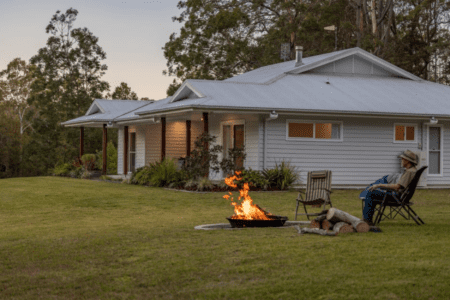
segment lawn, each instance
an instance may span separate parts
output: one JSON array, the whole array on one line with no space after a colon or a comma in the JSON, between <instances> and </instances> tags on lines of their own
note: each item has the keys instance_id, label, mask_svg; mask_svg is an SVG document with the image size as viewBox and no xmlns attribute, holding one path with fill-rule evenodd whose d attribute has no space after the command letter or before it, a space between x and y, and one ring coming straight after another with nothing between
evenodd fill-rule
<instances>
[{"instance_id":1,"label":"lawn","mask_svg":"<svg viewBox=\"0 0 450 300\"><path fill-rule=\"evenodd\" d=\"M203 231L193 229L196 225L228 222L224 219L232 214L231 202L222 198L223 193L197 194L131 185L52 177L0 179L0 299L7 299L450 299L449 221L450 197L448 190L418 190L414 196L415 210L427 224L419 227L412 221L401 219L384 221L381 225L382 233L347 234L334 237L311 235L298 235L294 228L265 228ZM296 192L249 192L255 203L277 215L285 215L293 220ZM336 190L332 195L333 206L361 217L361 204L356 190Z\"/></svg>"}]
</instances>

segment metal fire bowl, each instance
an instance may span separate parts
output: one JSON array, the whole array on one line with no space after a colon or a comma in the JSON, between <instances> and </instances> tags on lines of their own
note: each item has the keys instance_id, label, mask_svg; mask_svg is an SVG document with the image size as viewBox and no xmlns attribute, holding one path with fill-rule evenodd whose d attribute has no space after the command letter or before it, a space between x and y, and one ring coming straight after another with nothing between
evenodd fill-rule
<instances>
[{"instance_id":1,"label":"metal fire bowl","mask_svg":"<svg viewBox=\"0 0 450 300\"><path fill-rule=\"evenodd\" d=\"M270 220L252 220L238 219L226 218L230 223L232 228L258 227L279 227L283 226L288 219L288 217L284 216L282 216L270 215L269 218L273 218Z\"/></svg>"}]
</instances>

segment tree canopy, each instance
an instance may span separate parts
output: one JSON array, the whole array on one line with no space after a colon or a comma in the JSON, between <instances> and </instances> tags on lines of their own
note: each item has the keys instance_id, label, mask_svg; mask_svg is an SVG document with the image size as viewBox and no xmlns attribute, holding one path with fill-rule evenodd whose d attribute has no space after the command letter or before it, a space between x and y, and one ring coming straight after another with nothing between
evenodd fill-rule
<instances>
[{"instance_id":1,"label":"tree canopy","mask_svg":"<svg viewBox=\"0 0 450 300\"><path fill-rule=\"evenodd\" d=\"M176 77L166 92L169 96L173 94L183 81L190 78L222 80L253 69L283 61L281 57L281 44L288 44L289 58L294 59L295 46L304 46L304 57L330 52L335 49L335 32L326 31L324 27L335 26L338 50L345 49L357 46L397 65L424 79L429 79L431 59L437 54L441 69L440 81L445 81L448 73L448 49L449 43L448 28L450 3L443 0L425 0L421 1L405 0L398 1L388 0L202 0L185 0L178 3L178 8L183 12L172 20L183 24L179 35L173 33L163 48L167 63L167 68L162 74Z\"/></svg>"},{"instance_id":2,"label":"tree canopy","mask_svg":"<svg viewBox=\"0 0 450 300\"><path fill-rule=\"evenodd\" d=\"M32 92L28 102L38 108L40 116L32 122L35 132L29 150L34 154L29 156L30 164L34 164L36 170L47 170L52 167L58 162L67 162L77 155L79 136L77 129L63 128L60 123L84 114L95 98L101 98L103 92L109 89L109 84L101 79L108 67L101 62L106 58L106 54L98 44L98 39L86 28L73 28L78 13L76 9L70 8L64 13L58 11L53 16L45 30L50 35L44 48L39 49L38 54L32 57L30 61L35 67L35 80L32 85ZM101 148L101 132L86 130L86 140L92 140L87 146L96 149Z\"/></svg>"},{"instance_id":3,"label":"tree canopy","mask_svg":"<svg viewBox=\"0 0 450 300\"><path fill-rule=\"evenodd\" d=\"M121 82L119 86L117 86L112 94L112 95L107 94L107 98L111 97L111 99L126 100L137 100L139 99L136 93L131 90L131 86L130 88L127 83L123 82Z\"/></svg>"}]
</instances>

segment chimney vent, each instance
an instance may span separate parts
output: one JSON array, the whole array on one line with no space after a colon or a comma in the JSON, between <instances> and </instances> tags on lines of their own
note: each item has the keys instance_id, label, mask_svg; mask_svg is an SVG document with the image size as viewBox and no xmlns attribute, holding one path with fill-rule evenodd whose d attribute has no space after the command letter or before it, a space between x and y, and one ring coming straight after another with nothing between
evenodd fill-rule
<instances>
[{"instance_id":1,"label":"chimney vent","mask_svg":"<svg viewBox=\"0 0 450 300\"><path fill-rule=\"evenodd\" d=\"M299 67L299 66L303 65L302 60L302 55L303 47L301 46L297 46L295 47L296 53L296 62L295 67Z\"/></svg>"}]
</instances>

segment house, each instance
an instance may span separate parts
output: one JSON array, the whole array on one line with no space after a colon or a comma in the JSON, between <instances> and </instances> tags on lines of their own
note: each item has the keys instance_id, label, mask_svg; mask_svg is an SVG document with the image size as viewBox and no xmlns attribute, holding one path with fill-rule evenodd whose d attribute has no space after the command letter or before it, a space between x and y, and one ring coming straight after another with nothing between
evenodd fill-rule
<instances>
[{"instance_id":1,"label":"house","mask_svg":"<svg viewBox=\"0 0 450 300\"><path fill-rule=\"evenodd\" d=\"M429 166L419 185L431 188L441 188L450 186L450 152L445 152L450 146L450 87L424 80L402 69L359 48L354 48L303 58L301 47L297 47L296 60L266 66L222 81L208 80L186 80L172 97L156 101L127 101L95 100L86 115L63 123L66 127L103 127L105 134L108 127L119 128L118 153L118 174L125 174L149 163L165 157L177 158L188 155L193 147L195 138L205 131L217 137L217 143L227 148L237 145L245 144L247 156L243 166L257 170L272 167L283 160L288 161L300 170L302 178L306 178L306 172L312 170L329 169L333 171L332 183L335 188L365 186L384 175L400 171L400 161L397 156L406 149L414 150L420 157L420 164ZM210 172L210 179L221 179L224 175Z\"/></svg>"}]
</instances>

